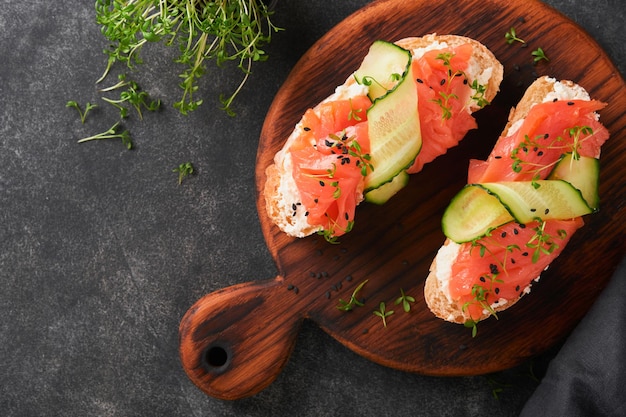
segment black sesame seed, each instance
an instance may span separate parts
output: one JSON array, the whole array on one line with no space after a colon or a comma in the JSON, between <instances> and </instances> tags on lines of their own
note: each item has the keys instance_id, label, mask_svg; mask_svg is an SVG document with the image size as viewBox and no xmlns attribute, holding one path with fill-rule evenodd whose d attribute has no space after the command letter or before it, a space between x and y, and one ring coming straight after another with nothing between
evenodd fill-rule
<instances>
[{"instance_id":1,"label":"black sesame seed","mask_svg":"<svg viewBox=\"0 0 626 417\"><path fill-rule=\"evenodd\" d=\"M541 156L545 153L543 151L539 151L537 154L539 156Z\"/></svg>"},{"instance_id":2,"label":"black sesame seed","mask_svg":"<svg viewBox=\"0 0 626 417\"><path fill-rule=\"evenodd\" d=\"M511 258L511 263L513 264L517 263L516 262L514 258Z\"/></svg>"},{"instance_id":3,"label":"black sesame seed","mask_svg":"<svg viewBox=\"0 0 626 417\"><path fill-rule=\"evenodd\" d=\"M528 44L524 43L525 44L521 44L520 47L523 48L527 48L528 46Z\"/></svg>"},{"instance_id":4,"label":"black sesame seed","mask_svg":"<svg viewBox=\"0 0 626 417\"><path fill-rule=\"evenodd\" d=\"M317 199L319 198L315 198L314 200L314 204L315 202L317 204L319 200Z\"/></svg>"},{"instance_id":5,"label":"black sesame seed","mask_svg":"<svg viewBox=\"0 0 626 417\"><path fill-rule=\"evenodd\" d=\"M293 290L294 288L295 287L291 284L290 283L287 287L288 290Z\"/></svg>"},{"instance_id":6,"label":"black sesame seed","mask_svg":"<svg viewBox=\"0 0 626 417\"><path fill-rule=\"evenodd\" d=\"M523 229L527 226L524 224L519 224L519 226L522 230Z\"/></svg>"},{"instance_id":7,"label":"black sesame seed","mask_svg":"<svg viewBox=\"0 0 626 417\"><path fill-rule=\"evenodd\" d=\"M298 214L297 213L295 210L292 214L292 217L294 217Z\"/></svg>"},{"instance_id":8,"label":"black sesame seed","mask_svg":"<svg viewBox=\"0 0 626 417\"><path fill-rule=\"evenodd\" d=\"M515 288L515 291L519 291L520 290L520 286L518 284Z\"/></svg>"},{"instance_id":9,"label":"black sesame seed","mask_svg":"<svg viewBox=\"0 0 626 417\"><path fill-rule=\"evenodd\" d=\"M554 98L553 101L553 102L557 102L558 100L558 98Z\"/></svg>"},{"instance_id":10,"label":"black sesame seed","mask_svg":"<svg viewBox=\"0 0 626 417\"><path fill-rule=\"evenodd\" d=\"M306 211L304 215L306 217L309 215L309 211Z\"/></svg>"},{"instance_id":11,"label":"black sesame seed","mask_svg":"<svg viewBox=\"0 0 626 417\"><path fill-rule=\"evenodd\" d=\"M417 78L416 81L417 82L421 84L422 82L423 84L423 80L419 78Z\"/></svg>"},{"instance_id":12,"label":"black sesame seed","mask_svg":"<svg viewBox=\"0 0 626 417\"><path fill-rule=\"evenodd\" d=\"M504 238L508 235L507 234L505 231L501 233L501 237Z\"/></svg>"},{"instance_id":13,"label":"black sesame seed","mask_svg":"<svg viewBox=\"0 0 626 417\"><path fill-rule=\"evenodd\" d=\"M325 186L325 185L324 181L320 180L319 182L320 186L323 186L321 187Z\"/></svg>"},{"instance_id":14,"label":"black sesame seed","mask_svg":"<svg viewBox=\"0 0 626 417\"><path fill-rule=\"evenodd\" d=\"M349 220L349 215L346 211L344 214L345 219L348 220Z\"/></svg>"},{"instance_id":15,"label":"black sesame seed","mask_svg":"<svg viewBox=\"0 0 626 417\"><path fill-rule=\"evenodd\" d=\"M325 293L325 297L328 299L330 299L331 295L330 291L328 291Z\"/></svg>"},{"instance_id":16,"label":"black sesame seed","mask_svg":"<svg viewBox=\"0 0 626 417\"><path fill-rule=\"evenodd\" d=\"M325 144L327 147L331 147L333 146L333 142L327 139L325 140Z\"/></svg>"},{"instance_id":17,"label":"black sesame seed","mask_svg":"<svg viewBox=\"0 0 626 417\"><path fill-rule=\"evenodd\" d=\"M295 294L298 294L299 293L299 289L298 287L294 287L293 291L294 291Z\"/></svg>"},{"instance_id":18,"label":"black sesame seed","mask_svg":"<svg viewBox=\"0 0 626 417\"><path fill-rule=\"evenodd\" d=\"M548 139L550 135L548 134L550 133L546 133L545 135L544 133L544 139Z\"/></svg>"},{"instance_id":19,"label":"black sesame seed","mask_svg":"<svg viewBox=\"0 0 626 417\"><path fill-rule=\"evenodd\" d=\"M524 252L523 251L522 256L526 256L525 257L529 255L529 253L528 252Z\"/></svg>"},{"instance_id":20,"label":"black sesame seed","mask_svg":"<svg viewBox=\"0 0 626 417\"><path fill-rule=\"evenodd\" d=\"M514 64L514 70L516 71L520 71L520 66L516 64L515 66Z\"/></svg>"},{"instance_id":21,"label":"black sesame seed","mask_svg":"<svg viewBox=\"0 0 626 417\"><path fill-rule=\"evenodd\" d=\"M322 272L321 273L322 277L328 277L329 275L329 273L325 271L324 271Z\"/></svg>"},{"instance_id":22,"label":"black sesame seed","mask_svg":"<svg viewBox=\"0 0 626 417\"><path fill-rule=\"evenodd\" d=\"M568 100L567 105L570 106L574 105L574 102L573 101L569 101Z\"/></svg>"},{"instance_id":23,"label":"black sesame seed","mask_svg":"<svg viewBox=\"0 0 626 417\"><path fill-rule=\"evenodd\" d=\"M513 233L516 235L520 234L519 233L518 229L514 228L516 229L513 229Z\"/></svg>"},{"instance_id":24,"label":"black sesame seed","mask_svg":"<svg viewBox=\"0 0 626 417\"><path fill-rule=\"evenodd\" d=\"M349 282L351 282L353 278L351 275L349 275L345 277L345 280Z\"/></svg>"},{"instance_id":25,"label":"black sesame seed","mask_svg":"<svg viewBox=\"0 0 626 417\"><path fill-rule=\"evenodd\" d=\"M497 274L499 273L498 266L495 264L490 264L489 266L491 274Z\"/></svg>"},{"instance_id":26,"label":"black sesame seed","mask_svg":"<svg viewBox=\"0 0 626 417\"><path fill-rule=\"evenodd\" d=\"M292 205L292 209L295 211L297 208L297 206L294 202Z\"/></svg>"},{"instance_id":27,"label":"black sesame seed","mask_svg":"<svg viewBox=\"0 0 626 417\"><path fill-rule=\"evenodd\" d=\"M495 294L499 294L500 290L497 286L494 290Z\"/></svg>"},{"instance_id":28,"label":"black sesame seed","mask_svg":"<svg viewBox=\"0 0 626 417\"><path fill-rule=\"evenodd\" d=\"M362 334L367 334L368 333L368 329L366 328L362 330Z\"/></svg>"},{"instance_id":29,"label":"black sesame seed","mask_svg":"<svg viewBox=\"0 0 626 417\"><path fill-rule=\"evenodd\" d=\"M494 156L494 159L500 159L503 157L499 155L496 156Z\"/></svg>"},{"instance_id":30,"label":"black sesame seed","mask_svg":"<svg viewBox=\"0 0 626 417\"><path fill-rule=\"evenodd\" d=\"M549 208L546 208L544 212L544 213L546 216L549 212L550 211Z\"/></svg>"},{"instance_id":31,"label":"black sesame seed","mask_svg":"<svg viewBox=\"0 0 626 417\"><path fill-rule=\"evenodd\" d=\"M486 280L484 276L482 276L479 278L481 282L486 282Z\"/></svg>"},{"instance_id":32,"label":"black sesame seed","mask_svg":"<svg viewBox=\"0 0 626 417\"><path fill-rule=\"evenodd\" d=\"M309 274L310 277L314 278L316 275L315 273L311 271Z\"/></svg>"},{"instance_id":33,"label":"black sesame seed","mask_svg":"<svg viewBox=\"0 0 626 417\"><path fill-rule=\"evenodd\" d=\"M442 86L445 85L446 81L446 79L442 79L440 82L441 87Z\"/></svg>"},{"instance_id":34,"label":"black sesame seed","mask_svg":"<svg viewBox=\"0 0 626 417\"><path fill-rule=\"evenodd\" d=\"M312 129L309 127L304 127L304 129L303 127L304 131L309 131Z\"/></svg>"},{"instance_id":35,"label":"black sesame seed","mask_svg":"<svg viewBox=\"0 0 626 417\"><path fill-rule=\"evenodd\" d=\"M530 211L532 212L536 212L536 208L531 208Z\"/></svg>"},{"instance_id":36,"label":"black sesame seed","mask_svg":"<svg viewBox=\"0 0 626 417\"><path fill-rule=\"evenodd\" d=\"M468 84L468 81L466 77L463 81L463 84L466 85ZM459 73L458 75L460 75Z\"/></svg>"},{"instance_id":37,"label":"black sesame seed","mask_svg":"<svg viewBox=\"0 0 626 417\"><path fill-rule=\"evenodd\" d=\"M336 285L337 288L340 289L342 288L342 283L340 282L339 281Z\"/></svg>"}]
</instances>

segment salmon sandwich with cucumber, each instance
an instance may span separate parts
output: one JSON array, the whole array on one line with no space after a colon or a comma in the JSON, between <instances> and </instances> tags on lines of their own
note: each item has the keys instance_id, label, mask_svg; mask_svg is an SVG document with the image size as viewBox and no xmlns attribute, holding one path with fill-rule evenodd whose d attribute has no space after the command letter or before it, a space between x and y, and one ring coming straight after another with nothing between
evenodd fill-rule
<instances>
[{"instance_id":1,"label":"salmon sandwich with cucumber","mask_svg":"<svg viewBox=\"0 0 626 417\"><path fill-rule=\"evenodd\" d=\"M558 81L554 78L540 77L531 84L518 104L510 113L508 122L487 159L483 161L471 160L469 164L468 183L452 200L443 214L442 225L446 240L434 259L424 287L425 299L430 309L437 317L470 327L475 336L478 322L512 306L524 295L530 292L531 285L563 250L576 231L583 226L583 217L598 211L599 199L598 192L600 148L610 135L600 122L598 112L606 105L591 98L584 88L571 81Z\"/></svg>"},{"instance_id":2,"label":"salmon sandwich with cucumber","mask_svg":"<svg viewBox=\"0 0 626 417\"><path fill-rule=\"evenodd\" d=\"M393 43L381 40L374 42L356 71L325 100L306 111L267 170L264 194L268 216L283 232L296 237L304 237L316 233L331 241L353 229L357 205L364 201L382 205L407 184L410 174L419 172L424 165L458 144L468 131L477 127L472 113L489 104L498 91L503 75L503 68L492 52L479 42L463 36L430 34L422 37L405 38Z\"/></svg>"}]
</instances>

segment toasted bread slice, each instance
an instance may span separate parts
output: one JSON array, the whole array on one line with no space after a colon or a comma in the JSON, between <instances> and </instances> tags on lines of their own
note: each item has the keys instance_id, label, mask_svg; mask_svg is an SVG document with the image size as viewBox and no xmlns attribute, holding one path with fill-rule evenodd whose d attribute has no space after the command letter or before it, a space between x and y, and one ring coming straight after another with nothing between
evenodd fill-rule
<instances>
[{"instance_id":1,"label":"toasted bread slice","mask_svg":"<svg viewBox=\"0 0 626 417\"><path fill-rule=\"evenodd\" d=\"M291 144L303 130L302 124L298 122L281 151L276 154L273 164L266 168L266 183L263 191L266 203L266 211L271 220L284 232L294 237L304 237L321 230L321 226L313 226L308 223L305 208L294 212L293 205L295 201L300 201L298 189L292 176L292 169L291 160L288 150ZM473 44L473 52L466 75L470 83L476 80L480 84L485 86L484 99L491 101L497 93L503 77L503 67L490 50L478 41L463 36L430 34L422 37L412 37L399 40L395 44L412 51L414 60L420 57L428 50L456 46L468 43ZM363 94L364 86L357 84L352 74L335 92L324 101L340 98L348 98L358 94ZM467 110L470 114L481 108L476 100L470 100L467 106ZM357 202L363 201L362 188L358 188Z\"/></svg>"},{"instance_id":2,"label":"toasted bread slice","mask_svg":"<svg viewBox=\"0 0 626 417\"><path fill-rule=\"evenodd\" d=\"M451 277L452 267L462 246L446 238L431 265L429 274L426 280L424 290L425 300L429 308L436 317L455 323L463 323L468 319L459 302L451 297L448 290L448 283ZM576 99L589 100L589 95L584 88L569 80L561 81L548 77L541 77L536 80L528 88L516 107L511 110L508 118L508 122L503 131L502 136L508 136L514 133L535 104L550 101L555 99L564 100ZM521 291L517 299L509 300L505 303L501 302L491 305L494 312L502 311L511 307L524 295L530 293L530 285ZM489 317L491 313L483 310L483 315L473 321L479 321ZM540 277L531 277L536 281Z\"/></svg>"}]
</instances>

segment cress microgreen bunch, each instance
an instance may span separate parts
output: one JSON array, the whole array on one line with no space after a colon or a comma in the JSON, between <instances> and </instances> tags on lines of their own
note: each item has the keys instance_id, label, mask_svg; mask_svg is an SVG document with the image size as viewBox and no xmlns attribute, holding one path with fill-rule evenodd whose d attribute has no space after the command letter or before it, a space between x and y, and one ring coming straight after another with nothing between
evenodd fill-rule
<instances>
[{"instance_id":1,"label":"cress microgreen bunch","mask_svg":"<svg viewBox=\"0 0 626 417\"><path fill-rule=\"evenodd\" d=\"M125 62L130 68L143 63L139 52L148 43L163 42L167 47L177 43L180 55L174 60L185 68L179 75L181 79L182 98L173 105L183 114L195 110L203 101L195 96L198 88L198 80L206 71L205 61L214 60L218 66L228 61L234 61L243 74L243 80L230 96L219 96L223 107L228 114L233 115L232 102L248 79L253 62L267 60L263 47L270 42L272 33L281 30L270 21L272 11L260 0L96 0L96 22L101 25L101 33L112 43L104 52L109 56L102 80L115 62Z\"/></svg>"}]
</instances>

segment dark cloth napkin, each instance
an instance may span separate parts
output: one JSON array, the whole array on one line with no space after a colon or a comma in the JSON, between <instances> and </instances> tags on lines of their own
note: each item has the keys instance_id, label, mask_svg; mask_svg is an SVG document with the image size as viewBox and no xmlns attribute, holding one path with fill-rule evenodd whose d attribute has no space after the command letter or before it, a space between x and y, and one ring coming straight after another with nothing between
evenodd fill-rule
<instances>
[{"instance_id":1,"label":"dark cloth napkin","mask_svg":"<svg viewBox=\"0 0 626 417\"><path fill-rule=\"evenodd\" d=\"M588 313L568 338L554 359L550 362L545 376L522 410L520 417L558 416L569 417L626 417L626 258L624 258L609 283Z\"/></svg>"}]
</instances>

